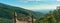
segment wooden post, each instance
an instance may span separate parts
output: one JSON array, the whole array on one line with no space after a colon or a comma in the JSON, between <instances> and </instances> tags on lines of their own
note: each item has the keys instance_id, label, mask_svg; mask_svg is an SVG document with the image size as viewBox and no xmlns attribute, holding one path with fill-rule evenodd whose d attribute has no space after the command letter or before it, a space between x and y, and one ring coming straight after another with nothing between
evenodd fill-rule
<instances>
[{"instance_id":1,"label":"wooden post","mask_svg":"<svg viewBox=\"0 0 60 23\"><path fill-rule=\"evenodd\" d=\"M33 20L33 14L32 17L32 23L34 23Z\"/></svg>"},{"instance_id":2,"label":"wooden post","mask_svg":"<svg viewBox=\"0 0 60 23\"><path fill-rule=\"evenodd\" d=\"M14 14L14 23L16 23L16 16L17 16L15 11Z\"/></svg>"}]
</instances>

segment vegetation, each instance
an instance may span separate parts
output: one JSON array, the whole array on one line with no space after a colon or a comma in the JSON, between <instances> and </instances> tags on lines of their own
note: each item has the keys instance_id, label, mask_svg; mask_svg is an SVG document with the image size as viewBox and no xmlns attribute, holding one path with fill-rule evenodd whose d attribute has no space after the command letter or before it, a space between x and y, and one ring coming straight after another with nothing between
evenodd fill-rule
<instances>
[{"instance_id":1,"label":"vegetation","mask_svg":"<svg viewBox=\"0 0 60 23\"><path fill-rule=\"evenodd\" d=\"M37 13L26 9L24 9L20 7L12 6L0 3L0 19L1 17L0 21L1 19L0 23L3 22L3 23L8 21L13 19L14 15L14 12L18 13L17 14L17 19L22 18L26 18L28 16L33 15L36 20L39 16L40 17ZM4 18L5 18L5 19L4 20ZM6 18L6 21L5 20Z\"/></svg>"},{"instance_id":2,"label":"vegetation","mask_svg":"<svg viewBox=\"0 0 60 23\"><path fill-rule=\"evenodd\" d=\"M50 13L44 14L46 15L38 20L37 19L37 23L60 23L60 6L58 7L57 8L57 9L53 11L50 11Z\"/></svg>"},{"instance_id":3,"label":"vegetation","mask_svg":"<svg viewBox=\"0 0 60 23\"><path fill-rule=\"evenodd\" d=\"M14 12L18 13L17 14L17 19L21 18L25 18L29 16L33 16L34 19L36 19L35 23L60 23L60 6L58 6L56 10L52 11L50 11L50 12L45 14L38 12L33 11L21 8L21 7L12 6L0 3L0 23L11 23L11 19L12 20L14 16ZM42 17L42 15L43 15L43 16Z\"/></svg>"}]
</instances>

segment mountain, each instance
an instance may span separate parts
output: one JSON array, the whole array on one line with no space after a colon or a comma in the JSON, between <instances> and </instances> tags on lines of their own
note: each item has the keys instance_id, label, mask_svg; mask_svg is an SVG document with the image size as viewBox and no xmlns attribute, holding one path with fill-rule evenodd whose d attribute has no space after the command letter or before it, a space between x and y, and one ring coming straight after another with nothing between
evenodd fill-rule
<instances>
[{"instance_id":1,"label":"mountain","mask_svg":"<svg viewBox=\"0 0 60 23\"><path fill-rule=\"evenodd\" d=\"M29 10L19 7L9 5L0 3L0 23L12 23L12 21L11 21L14 17L14 12L16 12L17 16L16 18L18 19L21 18L25 18L29 16L31 17L32 15L34 20L35 19L36 19L35 23L60 23L60 8L55 10L46 10L48 9L42 10L34 10L36 11L32 10Z\"/></svg>"},{"instance_id":2,"label":"mountain","mask_svg":"<svg viewBox=\"0 0 60 23\"><path fill-rule=\"evenodd\" d=\"M41 10L33 10L31 11L40 12L44 14L49 13L49 11L53 11L54 9L53 10L49 9L45 9Z\"/></svg>"},{"instance_id":3,"label":"mountain","mask_svg":"<svg viewBox=\"0 0 60 23\"><path fill-rule=\"evenodd\" d=\"M28 16L33 16L33 18L38 19L40 18L43 13L31 11L31 10L24 9L20 7L12 6L5 4L0 3L0 20L2 21L0 23L4 22L2 23L7 23L8 19L9 21L12 20L14 17L14 12L18 13L17 14L17 19L22 18L26 18ZM40 14L41 14L41 15L40 16ZM4 21L5 20L7 21Z\"/></svg>"}]
</instances>

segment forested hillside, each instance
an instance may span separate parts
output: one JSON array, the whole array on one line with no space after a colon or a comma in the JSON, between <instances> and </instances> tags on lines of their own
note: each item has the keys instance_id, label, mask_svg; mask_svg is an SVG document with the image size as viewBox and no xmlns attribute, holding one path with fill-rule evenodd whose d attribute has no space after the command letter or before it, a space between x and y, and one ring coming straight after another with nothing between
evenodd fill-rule
<instances>
[{"instance_id":1,"label":"forested hillside","mask_svg":"<svg viewBox=\"0 0 60 23\"><path fill-rule=\"evenodd\" d=\"M57 10L51 11L48 13L44 15L45 16L36 21L38 23L60 23L60 6L59 6L55 9Z\"/></svg>"},{"instance_id":2,"label":"forested hillside","mask_svg":"<svg viewBox=\"0 0 60 23\"><path fill-rule=\"evenodd\" d=\"M22 18L24 18L28 16L33 15L34 20L35 19L39 19L40 18L40 14L36 12L34 12L30 10L24 9L20 7L12 6L5 4L0 3L0 23L9 23L9 21L13 19L14 15L14 12L18 13L17 14L17 19Z\"/></svg>"}]
</instances>

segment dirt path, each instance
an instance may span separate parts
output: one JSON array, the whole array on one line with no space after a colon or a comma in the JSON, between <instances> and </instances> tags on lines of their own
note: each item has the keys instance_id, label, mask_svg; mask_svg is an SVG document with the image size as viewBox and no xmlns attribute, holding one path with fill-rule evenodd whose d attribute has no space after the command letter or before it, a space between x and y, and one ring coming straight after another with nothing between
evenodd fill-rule
<instances>
[{"instance_id":1,"label":"dirt path","mask_svg":"<svg viewBox=\"0 0 60 23\"><path fill-rule=\"evenodd\" d=\"M27 23L27 21L20 21L16 20L16 23Z\"/></svg>"}]
</instances>

